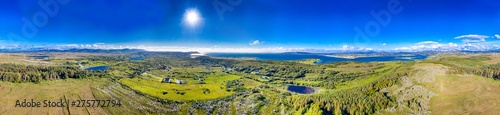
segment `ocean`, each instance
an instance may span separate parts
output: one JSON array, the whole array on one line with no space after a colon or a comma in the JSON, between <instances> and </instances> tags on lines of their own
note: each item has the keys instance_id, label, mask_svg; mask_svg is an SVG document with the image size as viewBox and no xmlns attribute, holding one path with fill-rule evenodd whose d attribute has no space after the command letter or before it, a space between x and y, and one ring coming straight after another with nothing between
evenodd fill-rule
<instances>
[{"instance_id":1,"label":"ocean","mask_svg":"<svg viewBox=\"0 0 500 115\"><path fill-rule=\"evenodd\" d=\"M314 64L321 64L337 62L375 62L396 61L403 61L422 60L427 58L428 57L423 55L407 56L381 56L365 57L351 58L353 59L347 58L333 57L333 56L317 54L310 54L288 53L207 53L209 54L205 54L210 57L227 58L253 58L257 60L269 60L288 61L293 60L314 59L319 59L320 61Z\"/></svg>"}]
</instances>

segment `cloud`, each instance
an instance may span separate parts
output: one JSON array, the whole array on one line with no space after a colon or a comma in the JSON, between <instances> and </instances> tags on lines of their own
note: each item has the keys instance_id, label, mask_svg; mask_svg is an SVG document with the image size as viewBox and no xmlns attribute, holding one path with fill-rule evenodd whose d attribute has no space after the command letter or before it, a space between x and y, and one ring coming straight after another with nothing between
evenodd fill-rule
<instances>
[{"instance_id":1,"label":"cloud","mask_svg":"<svg viewBox=\"0 0 500 115\"><path fill-rule=\"evenodd\" d=\"M425 41L417 43L417 45L427 45L440 44L438 42L432 41Z\"/></svg>"},{"instance_id":2,"label":"cloud","mask_svg":"<svg viewBox=\"0 0 500 115\"><path fill-rule=\"evenodd\" d=\"M91 46L96 47L97 47L105 45L105 43L95 43Z\"/></svg>"},{"instance_id":3,"label":"cloud","mask_svg":"<svg viewBox=\"0 0 500 115\"><path fill-rule=\"evenodd\" d=\"M462 42L465 43L477 43L484 42L487 40L483 39L476 40L466 39L462 39Z\"/></svg>"},{"instance_id":4,"label":"cloud","mask_svg":"<svg viewBox=\"0 0 500 115\"><path fill-rule=\"evenodd\" d=\"M252 46L255 45L263 44L265 42L261 42L258 40L256 40L248 44Z\"/></svg>"},{"instance_id":5,"label":"cloud","mask_svg":"<svg viewBox=\"0 0 500 115\"><path fill-rule=\"evenodd\" d=\"M353 46L343 45L342 48L344 50L348 50L355 49L355 47Z\"/></svg>"},{"instance_id":6,"label":"cloud","mask_svg":"<svg viewBox=\"0 0 500 115\"><path fill-rule=\"evenodd\" d=\"M472 34L468 34L470 35L464 35L455 37L455 39L461 39L463 43L476 43L483 42L487 41L484 39L490 38L490 36L482 35Z\"/></svg>"},{"instance_id":7,"label":"cloud","mask_svg":"<svg viewBox=\"0 0 500 115\"><path fill-rule=\"evenodd\" d=\"M455 39L466 39L464 38L473 39L485 39L490 37L491 36L481 35L474 34L470 34L468 35L464 35L455 37Z\"/></svg>"},{"instance_id":8,"label":"cloud","mask_svg":"<svg viewBox=\"0 0 500 115\"><path fill-rule=\"evenodd\" d=\"M383 43L379 45L383 46L386 46L388 44L385 43Z\"/></svg>"},{"instance_id":9,"label":"cloud","mask_svg":"<svg viewBox=\"0 0 500 115\"><path fill-rule=\"evenodd\" d=\"M500 39L500 35L496 34L494 36L498 39Z\"/></svg>"},{"instance_id":10,"label":"cloud","mask_svg":"<svg viewBox=\"0 0 500 115\"><path fill-rule=\"evenodd\" d=\"M449 47L457 47L459 45L451 42L450 42L448 44Z\"/></svg>"},{"instance_id":11,"label":"cloud","mask_svg":"<svg viewBox=\"0 0 500 115\"><path fill-rule=\"evenodd\" d=\"M358 47L349 45L343 45L342 48L338 49L332 49L330 50L334 50L349 51L366 51L373 50L373 48L362 47Z\"/></svg>"},{"instance_id":12,"label":"cloud","mask_svg":"<svg viewBox=\"0 0 500 115\"><path fill-rule=\"evenodd\" d=\"M141 48L139 48L149 51L172 51L185 52L189 52L196 51L203 54L208 53L276 53L287 52L304 51L305 49L298 48L294 48L274 47L265 47L261 48L249 47L202 47L192 47L172 46L145 46Z\"/></svg>"},{"instance_id":13,"label":"cloud","mask_svg":"<svg viewBox=\"0 0 500 115\"><path fill-rule=\"evenodd\" d=\"M423 42L419 42L412 46L413 45L403 47L395 48L395 50L402 51L428 51L432 50L437 51L451 51L459 49L459 45L452 42L450 42L447 44L441 44L437 42L433 41L421 41Z\"/></svg>"}]
</instances>

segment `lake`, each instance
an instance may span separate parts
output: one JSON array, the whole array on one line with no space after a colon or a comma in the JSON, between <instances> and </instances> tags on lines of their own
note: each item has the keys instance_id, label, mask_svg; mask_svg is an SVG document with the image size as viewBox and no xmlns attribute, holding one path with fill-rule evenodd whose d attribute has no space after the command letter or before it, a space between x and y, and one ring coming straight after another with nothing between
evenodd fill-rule
<instances>
[{"instance_id":1,"label":"lake","mask_svg":"<svg viewBox=\"0 0 500 115\"><path fill-rule=\"evenodd\" d=\"M302 94L310 94L315 92L315 89L310 87L304 86L289 85L287 89L289 91Z\"/></svg>"},{"instance_id":2,"label":"lake","mask_svg":"<svg viewBox=\"0 0 500 115\"><path fill-rule=\"evenodd\" d=\"M85 70L92 71L103 71L109 68L111 66L93 66L95 67L90 67L85 69Z\"/></svg>"},{"instance_id":3,"label":"lake","mask_svg":"<svg viewBox=\"0 0 500 115\"><path fill-rule=\"evenodd\" d=\"M140 57L136 57L130 58L131 61L135 61L142 60L147 57L143 56L138 56Z\"/></svg>"},{"instance_id":4,"label":"lake","mask_svg":"<svg viewBox=\"0 0 500 115\"><path fill-rule=\"evenodd\" d=\"M27 56L30 58L41 59L45 59L50 57L51 56L43 55L39 55L35 56Z\"/></svg>"},{"instance_id":5,"label":"lake","mask_svg":"<svg viewBox=\"0 0 500 115\"><path fill-rule=\"evenodd\" d=\"M366 57L361 57L350 59L346 58L334 57L325 55L315 54L303 54L283 53L210 53L205 55L212 57L227 58L254 58L257 60L273 60L288 61L293 60L314 59L319 59L320 61L314 64L322 64L336 62L349 62L347 61L356 62L374 62L395 61L403 61L422 60L427 58L427 56L420 55L412 56L388 56Z\"/></svg>"}]
</instances>

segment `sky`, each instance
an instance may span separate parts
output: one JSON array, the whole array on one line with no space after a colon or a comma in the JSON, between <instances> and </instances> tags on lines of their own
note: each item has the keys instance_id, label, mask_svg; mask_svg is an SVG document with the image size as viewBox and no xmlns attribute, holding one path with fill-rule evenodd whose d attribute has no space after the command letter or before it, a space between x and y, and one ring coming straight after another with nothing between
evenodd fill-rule
<instances>
[{"instance_id":1,"label":"sky","mask_svg":"<svg viewBox=\"0 0 500 115\"><path fill-rule=\"evenodd\" d=\"M361 48L390 49L431 44L458 45L477 44L495 44L500 37L500 1L494 0L142 0L141 0L0 0L0 44L6 45L13 44L47 45L60 44L109 44L124 45L198 47L257 48L270 48L274 47L285 48ZM200 19L199 23L192 25L186 21L186 11L195 9L199 12Z\"/></svg>"}]
</instances>

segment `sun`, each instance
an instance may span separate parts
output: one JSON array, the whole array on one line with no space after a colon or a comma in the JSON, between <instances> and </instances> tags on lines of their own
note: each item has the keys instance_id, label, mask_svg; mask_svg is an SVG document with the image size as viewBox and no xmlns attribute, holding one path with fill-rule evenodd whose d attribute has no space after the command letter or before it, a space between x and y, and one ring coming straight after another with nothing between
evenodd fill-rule
<instances>
[{"instance_id":1,"label":"sun","mask_svg":"<svg viewBox=\"0 0 500 115\"><path fill-rule=\"evenodd\" d=\"M184 17L185 23L186 21L189 25L193 26L196 26L200 21L201 20L201 16L198 10L194 8L192 9L190 9L186 10L185 15L184 13Z\"/></svg>"}]
</instances>

